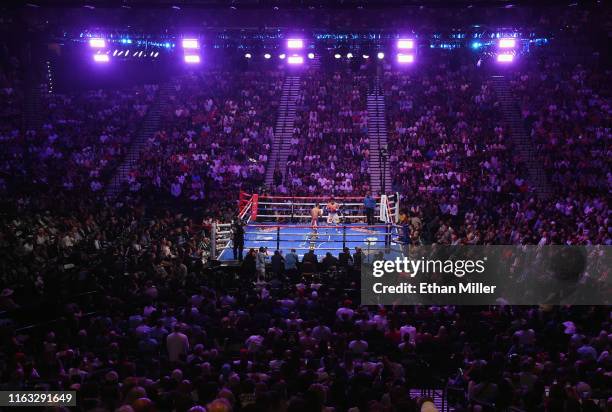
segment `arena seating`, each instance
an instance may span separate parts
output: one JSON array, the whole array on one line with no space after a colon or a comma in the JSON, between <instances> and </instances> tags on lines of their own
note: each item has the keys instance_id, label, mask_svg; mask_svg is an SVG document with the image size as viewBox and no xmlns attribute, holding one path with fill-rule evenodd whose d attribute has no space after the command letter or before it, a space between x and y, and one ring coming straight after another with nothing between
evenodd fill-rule
<instances>
[{"instance_id":1,"label":"arena seating","mask_svg":"<svg viewBox=\"0 0 612 412\"><path fill-rule=\"evenodd\" d=\"M422 235L428 241L447 243L475 243L501 241L502 234L491 227L491 214L496 208L507 206L512 198L521 198L529 189L519 161L512 154L512 144L504 127L492 88L483 76L479 77L474 68L464 66L453 72L442 62L434 67L416 71L386 71L384 79L384 87L388 105L390 166L394 173L394 188L404 194L406 207L411 207L415 222L412 234L416 242ZM431 222L434 215L439 216L439 223L423 229L421 222Z\"/></svg>"},{"instance_id":2,"label":"arena seating","mask_svg":"<svg viewBox=\"0 0 612 412\"><path fill-rule=\"evenodd\" d=\"M170 192L173 197L201 201L207 195L213 195L218 192L213 187L222 187L236 194L240 190L252 190L261 185L265 172L282 84L282 73L238 72L219 71L197 75L190 75L176 79L170 106L163 121L163 128L151 138L140 159L140 163L133 173L133 181L145 186L144 190Z\"/></svg>"},{"instance_id":3,"label":"arena seating","mask_svg":"<svg viewBox=\"0 0 612 412\"><path fill-rule=\"evenodd\" d=\"M63 190L71 192L84 190L100 196L104 186L123 157L147 110L147 106L155 96L156 85L133 86L130 90L93 90L72 94L47 94L42 97L44 123L40 129L12 132L11 137L1 143L9 146L6 151L13 151L20 161L12 163L10 172L21 177L20 184L25 183L29 186L36 186L38 190Z\"/></svg>"},{"instance_id":4,"label":"arena seating","mask_svg":"<svg viewBox=\"0 0 612 412\"><path fill-rule=\"evenodd\" d=\"M321 411L434 412L443 396L456 412L609 412L612 332L609 306L442 306L361 306L359 280L363 252L355 250L341 260L319 253L318 260L289 265L289 251L283 251L265 267L265 281L259 281L258 250L249 250L239 268L210 265L211 224L235 218L237 192L258 189L263 183L284 76L281 71L242 71L233 67L175 77L161 129L151 136L128 180L128 190L109 203L101 199L104 186L122 158L158 89L151 85L44 96L45 124L38 130L23 129L24 92L15 61L0 66L0 151L2 155L0 234L0 389L76 390L81 411L300 412ZM387 67L381 74L388 119L390 168L411 226L412 244L610 245L610 114L609 71L598 66L567 64L554 55L541 65L520 67L512 78L512 88L555 193L548 200L536 196L517 157L487 73L465 64L454 69L440 60L426 69L400 71ZM300 195L363 195L369 188L366 96L375 73L343 70L310 69L303 76L288 171L278 192ZM154 208L161 197L200 208L188 214L187 208Z\"/></svg>"},{"instance_id":5,"label":"arena seating","mask_svg":"<svg viewBox=\"0 0 612 412\"><path fill-rule=\"evenodd\" d=\"M577 192L592 194L608 194L612 183L612 175L610 169L610 90L607 80L610 71L595 70L583 64L560 64L558 56L550 55L542 64L544 68L534 64L519 72L513 82L514 89L532 137L537 144L539 155L553 185L560 188L564 194L570 195Z\"/></svg>"},{"instance_id":6,"label":"arena seating","mask_svg":"<svg viewBox=\"0 0 612 412\"><path fill-rule=\"evenodd\" d=\"M367 115L366 100L368 89L367 77L363 74L357 74L350 71L330 71L313 69L302 79L302 94L297 103L298 109L296 119L294 135L291 141L291 150L288 161L284 187L293 194L302 195L328 194L335 195L365 194L370 184L368 166L369 143L367 133Z\"/></svg>"}]
</instances>

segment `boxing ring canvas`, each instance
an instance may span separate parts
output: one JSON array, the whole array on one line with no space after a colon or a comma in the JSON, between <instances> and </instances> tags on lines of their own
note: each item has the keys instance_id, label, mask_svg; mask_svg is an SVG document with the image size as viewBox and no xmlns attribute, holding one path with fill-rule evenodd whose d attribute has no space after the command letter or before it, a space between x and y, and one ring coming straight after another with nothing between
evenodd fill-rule
<instances>
[{"instance_id":1,"label":"boxing ring canvas","mask_svg":"<svg viewBox=\"0 0 612 412\"><path fill-rule=\"evenodd\" d=\"M366 227L362 224L347 224L339 226L320 226L316 230L307 224L282 225L261 223L262 224L250 224L245 227L245 236L244 249L245 253L252 248L267 247L270 253L279 249L285 254L294 248L300 258L312 248L320 258L328 252L337 257L344 247L348 247L352 254L357 246L366 252L370 249L379 249L384 247L385 239L388 235L388 229L383 225ZM234 260L231 242L222 249L218 259L222 261Z\"/></svg>"}]
</instances>

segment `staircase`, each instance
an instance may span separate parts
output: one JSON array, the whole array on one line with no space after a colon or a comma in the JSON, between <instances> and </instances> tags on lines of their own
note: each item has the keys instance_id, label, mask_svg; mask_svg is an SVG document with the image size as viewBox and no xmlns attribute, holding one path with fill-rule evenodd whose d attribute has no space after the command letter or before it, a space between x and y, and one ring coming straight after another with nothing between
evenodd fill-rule
<instances>
[{"instance_id":1,"label":"staircase","mask_svg":"<svg viewBox=\"0 0 612 412\"><path fill-rule=\"evenodd\" d=\"M391 175L387 159L386 166L383 166L383 157L386 156L388 160L386 117L385 112L385 100L380 88L379 79L377 76L373 88L367 97L368 123L369 149L369 164L370 182L371 190L374 195L384 192L390 192L392 189Z\"/></svg>"},{"instance_id":2,"label":"staircase","mask_svg":"<svg viewBox=\"0 0 612 412\"><path fill-rule=\"evenodd\" d=\"M44 90L45 88L34 78L28 78L27 85L24 96L23 126L25 130L38 130L42 127L44 114L42 101Z\"/></svg>"},{"instance_id":3,"label":"staircase","mask_svg":"<svg viewBox=\"0 0 612 412\"><path fill-rule=\"evenodd\" d=\"M284 81L278 115L274 133L274 138L266 172L265 183L268 188L273 187L273 176L276 165L278 165L285 178L286 174L286 164L290 149L290 140L292 136L295 119L296 109L296 101L300 88L300 75L287 76Z\"/></svg>"},{"instance_id":4,"label":"staircase","mask_svg":"<svg viewBox=\"0 0 612 412\"><path fill-rule=\"evenodd\" d=\"M553 192L547 180L545 172L538 159L536 153L536 148L530 137L526 132L519 108L510 90L507 79L503 76L492 76L491 81L496 93L501 106L501 109L515 147L521 160L525 162L527 169L530 187L533 187L538 197L544 199L549 197Z\"/></svg>"},{"instance_id":5,"label":"staircase","mask_svg":"<svg viewBox=\"0 0 612 412\"><path fill-rule=\"evenodd\" d=\"M137 163L141 152L147 142L147 139L155 133L160 127L161 113L168 109L169 104L168 99L172 89L172 84L168 82L160 85L156 98L150 106L138 132L121 164L117 169L106 191L106 197L109 199L114 199L120 194L123 184L126 180L129 173Z\"/></svg>"}]
</instances>

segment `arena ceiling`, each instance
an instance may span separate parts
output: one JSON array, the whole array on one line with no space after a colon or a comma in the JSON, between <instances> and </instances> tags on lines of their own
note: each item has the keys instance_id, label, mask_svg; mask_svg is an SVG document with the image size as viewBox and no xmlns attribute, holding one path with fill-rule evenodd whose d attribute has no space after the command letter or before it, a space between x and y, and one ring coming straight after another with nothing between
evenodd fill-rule
<instances>
[{"instance_id":1,"label":"arena ceiling","mask_svg":"<svg viewBox=\"0 0 612 412\"><path fill-rule=\"evenodd\" d=\"M343 9L400 7L404 6L423 7L503 7L545 5L589 4L597 1L576 1L539 0L535 2L531 0L369 0L237 0L27 0L14 2L15 5L34 7L77 7L100 8L170 8L174 7L197 8L239 8L243 9L256 8L335 8Z\"/></svg>"}]
</instances>

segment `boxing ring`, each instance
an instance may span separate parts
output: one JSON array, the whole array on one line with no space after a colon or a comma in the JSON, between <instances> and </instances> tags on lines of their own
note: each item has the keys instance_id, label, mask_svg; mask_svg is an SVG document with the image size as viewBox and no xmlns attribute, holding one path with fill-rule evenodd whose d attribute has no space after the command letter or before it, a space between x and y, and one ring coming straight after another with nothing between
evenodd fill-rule
<instances>
[{"instance_id":1,"label":"boxing ring","mask_svg":"<svg viewBox=\"0 0 612 412\"><path fill-rule=\"evenodd\" d=\"M251 249L267 248L269 256L279 249L284 255L294 248L300 258L311 249L322 258L328 252L337 257L344 248L349 248L352 254L359 247L365 253L370 251L387 249L395 244L399 235L396 224L399 214L399 194L374 197L376 204L374 212L375 225L367 225L363 202L364 197L334 197L335 202L339 205L338 217L330 220L329 212L324 208L316 226L312 224L311 209L317 204L327 204L330 197L292 197L241 193L238 210L238 218L244 229L244 253ZM211 240L214 259L221 261L233 261L232 223L215 223L212 228Z\"/></svg>"}]
</instances>

